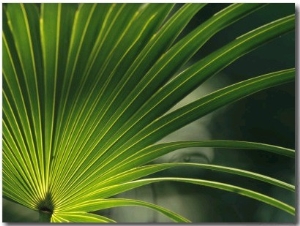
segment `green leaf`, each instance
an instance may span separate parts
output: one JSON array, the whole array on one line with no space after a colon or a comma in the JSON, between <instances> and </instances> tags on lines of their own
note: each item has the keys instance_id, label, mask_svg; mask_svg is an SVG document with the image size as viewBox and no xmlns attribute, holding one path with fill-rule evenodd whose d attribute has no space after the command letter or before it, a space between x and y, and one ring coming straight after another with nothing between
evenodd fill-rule
<instances>
[{"instance_id":1,"label":"green leaf","mask_svg":"<svg viewBox=\"0 0 300 226\"><path fill-rule=\"evenodd\" d=\"M167 143L152 145L140 150L133 154L129 155L121 155L117 157L116 161L120 161L122 163L117 166L111 169L105 176L108 177L112 174L120 173L135 166L137 166L145 164L160 156L167 154L175 150L184 148L193 147L209 147L220 148L241 149L245 149L267 151L276 154L283 155L288 157L295 158L295 150L290 149L277 146L259 143L242 141L220 140L210 140L208 141L188 141Z\"/></svg>"},{"instance_id":2,"label":"green leaf","mask_svg":"<svg viewBox=\"0 0 300 226\"><path fill-rule=\"evenodd\" d=\"M54 131L57 126L55 118L57 117L56 101L59 97L61 87L57 82L63 73L63 69L67 59L66 54L68 51L68 45L66 45L70 37L70 30L65 28L72 26L76 8L75 4L41 4L41 11L40 28L41 38L41 44L43 56L43 62L44 74L43 83L44 90L43 97L45 101L42 106L42 110L44 117L43 129L44 139L45 165L45 175L47 187L49 186L49 182L50 162L53 155L54 146L53 148Z\"/></svg>"},{"instance_id":3,"label":"green leaf","mask_svg":"<svg viewBox=\"0 0 300 226\"><path fill-rule=\"evenodd\" d=\"M107 158L109 162L113 157L118 155L125 150L131 144L136 143L140 145L135 145L135 149L138 150L162 138L169 133L174 131L179 128L196 119L189 114L189 117L183 116L187 119L178 124L174 123L171 125L179 125L175 127L169 126L165 129L166 133L159 132L159 136L152 135L149 139L150 134L152 134L153 130L158 130L166 119L166 116L159 120L155 119L165 112L185 95L202 82L208 77L212 75L220 69L250 50L258 46L259 43L263 43L273 38L294 28L294 16L290 16L269 24L258 29L222 48L199 62L179 75L168 84L162 88L146 102L142 108L138 111L127 121L123 124L115 124L116 129L111 129L106 133L107 139L100 139L91 146L87 146L86 149L93 148L96 153L91 156L89 161L93 162L101 156L102 156L101 162ZM293 81L293 76L283 76L277 80L277 84L281 84L285 82ZM224 104L217 106L211 105L215 107L209 111L205 110L204 106L202 107L207 113L220 107L226 105ZM236 92L236 99L241 99L242 95ZM276 84L268 85L264 81L265 89ZM256 92L264 88L260 87L251 93ZM173 114L168 116L170 118L176 116ZM286 77L286 81L281 81L281 79ZM142 141L142 136L148 137ZM267 81L272 83L273 78ZM198 114L198 118L204 115ZM183 124L186 120L190 120ZM151 121L153 125L151 129ZM107 152L103 155L103 151ZM95 171L94 167L91 171ZM250 92L244 95L249 95ZM145 127L150 129L146 130ZM100 153L98 150L102 150Z\"/></svg>"},{"instance_id":4,"label":"green leaf","mask_svg":"<svg viewBox=\"0 0 300 226\"><path fill-rule=\"evenodd\" d=\"M267 176L252 172L235 168L217 165L208 164L186 163L160 163L162 164L157 164L134 168L130 170L124 171L122 173L118 173L114 171L110 172L99 180L94 182L90 184L87 183L83 190L85 191L85 193L81 192L71 195L66 195L63 202L68 204L66 205L74 206L78 205L78 204L90 199L95 196L102 198L106 198L108 196L101 196L102 192L106 190L106 188L111 186L123 184L152 174L158 172L174 167L181 167L186 166L193 167L232 174L250 178L274 185L295 192L295 186L289 184L284 182ZM69 207L63 205L56 208L60 209L64 209ZM110 196L118 194L119 193L110 193ZM162 147L167 148L169 145L165 145ZM111 176L114 175L114 177Z\"/></svg>"},{"instance_id":5,"label":"green leaf","mask_svg":"<svg viewBox=\"0 0 300 226\"><path fill-rule=\"evenodd\" d=\"M127 77L126 83L121 83L121 87L116 87L111 99L106 100L109 105L103 108L108 110L106 111L102 121L107 122L102 131L105 131L105 136L102 140L102 143L106 141L105 137L109 138L119 129L120 125L127 123L127 121L144 103L150 96L173 76L176 71L194 55L196 51L200 49L207 41L212 36L232 23L237 21L250 12L252 12L261 6L261 4L233 4L223 10L204 23L173 46L160 58L157 61L149 71L143 71L137 75L136 71L132 72ZM149 57L143 55L138 57L143 59L149 62ZM137 79L140 75L145 73L145 76L141 79ZM143 69L148 66L146 62L142 64ZM129 120L132 122L139 119L136 117ZM118 106L118 110L115 112L115 106ZM167 105L164 105L165 110ZM150 109L152 106L148 105Z\"/></svg>"},{"instance_id":6,"label":"green leaf","mask_svg":"<svg viewBox=\"0 0 300 226\"><path fill-rule=\"evenodd\" d=\"M83 170L86 176L83 177L81 181L76 179L74 180L78 181L78 186L83 186L85 187L89 180L93 181L99 177L98 172L101 172L102 176L107 171L109 171L114 165L118 165L121 160L116 158L122 155L124 156L120 158L125 158L142 149L167 135L169 133L181 127L214 110L227 104L240 99L263 89L271 87L277 84L281 84L293 80L295 75L294 68L282 71L260 76L229 86L217 91L179 109L164 116L150 124L136 134L121 146L118 151L111 155L109 159L105 162L100 159L101 165L96 164L88 166L91 168L85 167ZM147 159L149 162L159 155L155 156L155 157Z\"/></svg>"},{"instance_id":7,"label":"green leaf","mask_svg":"<svg viewBox=\"0 0 300 226\"><path fill-rule=\"evenodd\" d=\"M249 95L262 90L268 88L281 84L293 81L295 78L295 69L288 69L281 71L272 73L260 76L240 82L236 84L226 87L220 90L214 92L198 100L164 116L153 122L142 130L135 136L142 144L145 140L140 138L144 136L147 137L147 143L153 141L160 139L171 132L225 105L233 102L243 98ZM133 143L135 139L134 138L130 141ZM159 130L156 134L155 132Z\"/></svg>"},{"instance_id":8,"label":"green leaf","mask_svg":"<svg viewBox=\"0 0 300 226\"><path fill-rule=\"evenodd\" d=\"M91 103L85 102L83 107L77 107L82 109L77 116L82 118L75 120L69 120L73 123L77 122L77 128L72 129L73 136L69 137L69 139L72 139L75 146L76 145L81 146L82 143L87 141L86 136L90 136L90 129L94 129L94 122L101 122L100 119L101 115L98 111L94 111L95 109L106 110L102 105L103 101L98 100L101 96L101 92L99 92L100 87L94 89L95 97L93 98L89 97ZM147 45L150 52L158 51L158 48L162 48L161 53L166 43L169 44L170 40L174 39L178 35L180 31L178 22L183 23L181 26L183 27L202 5L195 7L187 6L189 7L184 7L184 11L180 13L180 16L184 12L186 19L178 16L173 20L166 24L162 29L163 33L161 31L155 39L151 40L152 45ZM152 7L151 3L146 10L150 7L149 12L155 15L159 12L163 13L164 16L167 13L164 11L156 11L161 8L161 4L154 4ZM78 149L79 155L75 154L69 158L75 158L75 160L82 161L88 155L80 149ZM111 86L115 87L120 77L123 72L124 66L122 66L122 70L118 72L119 73L113 76L116 77L117 81L111 83ZM56 172L61 176L60 171L67 167L61 166L60 170L55 168L52 170ZM144 22L140 24L143 25L145 21L140 18L134 18L135 20L139 20L142 22ZM103 57L107 55L101 51L98 55ZM173 5L167 4L164 8L168 9ZM91 122L86 129L85 127L85 122ZM97 107L97 109L95 105L99 102L102 106ZM135 50L136 54L141 52L139 49ZM102 86L102 82L98 82L98 85ZM90 86L86 86L88 90L91 90ZM132 56L128 57L131 62ZM72 167L69 172L73 173ZM149 61L149 56L145 60ZM119 29L113 29L115 32ZM100 60L98 60L93 64L99 65L95 63ZM154 6L156 10L152 10ZM70 156L66 155L66 159ZM72 88L71 91L75 91ZM103 98L106 99L105 95ZM65 175L68 176L67 172ZM105 47L107 48L107 43ZM68 161L71 163L73 161ZM113 45L116 43L112 43ZM143 63L143 67L145 66ZM128 13L124 14L127 15ZM165 32L168 31L169 33Z\"/></svg>"},{"instance_id":9,"label":"green leaf","mask_svg":"<svg viewBox=\"0 0 300 226\"><path fill-rule=\"evenodd\" d=\"M55 213L52 215L51 222L56 223L70 223L74 222L79 223L115 223L115 221L106 217L94 214L83 212L76 211L72 212L63 212Z\"/></svg>"},{"instance_id":10,"label":"green leaf","mask_svg":"<svg viewBox=\"0 0 300 226\"><path fill-rule=\"evenodd\" d=\"M124 4L119 10L118 12L119 17L114 18L114 22L109 24L112 35L108 35L107 39L110 41L115 39L116 42L106 43L101 49L96 46L92 48L98 48L97 57L103 58L104 68L98 69L97 76L89 71L89 68L83 73L80 87L76 86L78 82L74 83L75 88L69 87L69 98L71 98L70 102L74 101L70 110L70 114L65 113L66 117L63 121L67 123L60 127L64 127L64 133L61 139L61 144L58 148L66 151L58 153L58 157L63 153L63 161L66 165L60 164L58 169L54 167L52 170L58 173L60 181L62 176L59 172L66 168L72 170L68 165L74 158L77 159L81 155L70 155L69 149L72 149L78 138L84 131L82 121L90 120L94 121L94 116L89 114L91 113L99 115L99 112L94 111L102 92L101 89L105 87L106 81L109 82L111 78L106 76L109 74L106 70L113 71L113 67L116 67L116 65L109 66L108 63L113 63L118 62L123 59L124 56L129 57L127 60L134 56L131 54L138 54L142 46L137 45L138 50L135 45L137 41L145 42L155 30L162 16L165 17L173 5L167 4L162 7L156 4L154 5L148 5L142 8L139 4L128 5ZM125 18L129 23L122 33L118 27L123 25ZM137 37L131 35L131 29L141 32ZM90 67L94 66L99 66L100 59L97 58ZM103 45L103 40L99 39L99 45ZM145 16L149 23L145 25ZM67 136L64 134L71 134L74 136ZM124 48L124 42L128 44ZM102 109L98 105L96 109ZM81 149L76 149L75 151L81 151ZM106 56L106 49L109 51ZM134 13L137 9L139 8L138 12ZM96 10L95 14L100 14ZM73 81L78 81L75 77ZM136 21L144 21L139 23ZM104 80L100 80L103 76ZM75 91L78 87L79 91ZM81 102L84 98L85 102ZM64 161L67 159L71 159L68 161ZM117 5L118 9L121 6ZM125 55L130 53L130 56ZM81 109L80 112L76 110ZM68 175L66 172L64 175Z\"/></svg>"},{"instance_id":11,"label":"green leaf","mask_svg":"<svg viewBox=\"0 0 300 226\"><path fill-rule=\"evenodd\" d=\"M40 193L37 187L37 183L38 183L36 178L29 175L35 175L33 166L30 164L31 160L30 156L27 151L24 141L22 138L19 128L16 124L15 118L12 117L10 127L8 127L7 123L3 122L2 125L4 139L3 137L3 146L6 150L10 150L3 153L3 157L4 161L3 165L4 171L4 175L6 174L5 167L6 160L11 163L12 168L9 167L10 170L13 170L18 173L12 175L17 175L14 177L9 177L10 185L12 188L18 184L24 179L23 183L26 183L28 187L31 191L30 190L31 195L27 197L30 201L31 198L36 199L36 194ZM9 116L14 116L9 105L7 104L7 100L3 94L3 105L8 111L4 111L4 117ZM19 192L16 190L12 190L12 192ZM16 131L14 135L12 131Z\"/></svg>"},{"instance_id":12,"label":"green leaf","mask_svg":"<svg viewBox=\"0 0 300 226\"><path fill-rule=\"evenodd\" d=\"M165 114L169 109L204 81L237 59L261 45L294 29L294 15L277 20L242 36L192 65L178 75L174 75L213 35L261 7L265 4L232 4L205 21L184 37L181 35L193 18L206 4L185 4L178 9L174 4L114 4L109 3L67 4L48 3L44 4L22 4L8 3L3 5L3 32L2 36L3 58L3 196L39 212L42 220L57 222L115 222L108 218L89 213L97 209L131 205L145 206L163 213L175 221L183 222L187 220L170 211L155 205L137 200L119 199L103 199L127 190L155 182L172 180L212 187L244 195L269 204L293 214L294 208L280 201L253 191L224 183L197 179L169 178L138 179L169 168L187 166L234 174L258 180L293 191L294 186L270 177L235 168L215 165L178 163L142 166L156 158L179 148L192 147L215 147L257 149L291 157L295 156L295 150L264 144L236 141L202 141L180 142L154 145L154 143L175 130L225 105L267 88L293 81L295 72L291 69L275 72L235 84L212 93L171 113Z\"/></svg>"},{"instance_id":13,"label":"green leaf","mask_svg":"<svg viewBox=\"0 0 300 226\"><path fill-rule=\"evenodd\" d=\"M280 209L290 214L295 215L295 208L285 203L273 198L257 192L237 186L219 182L209 180L193 179L182 178L172 177L165 177L163 178L156 178L142 179L134 181L107 187L98 191L93 194L93 199L110 197L110 196L121 193L128 190L152 183L156 182L167 181L173 181L182 182L200 185L236 193L240 195L248 197L265 203Z\"/></svg>"},{"instance_id":14,"label":"green leaf","mask_svg":"<svg viewBox=\"0 0 300 226\"><path fill-rule=\"evenodd\" d=\"M213 140L209 141L189 141L166 143L154 145L149 146L143 149L137 151L133 154L128 152L126 152L118 156L115 160L121 162L116 167L112 167L107 173L101 176L107 176L122 172L136 166L146 164L160 156L167 154L175 150L184 148L193 147L210 147L219 148L242 149L255 149L259 150L266 151L277 154L286 156L291 158L295 158L295 150L290 149L272 145L253 142L240 141L220 140Z\"/></svg>"},{"instance_id":15,"label":"green leaf","mask_svg":"<svg viewBox=\"0 0 300 226\"><path fill-rule=\"evenodd\" d=\"M171 76L206 42L213 34L229 25L238 18L240 19L240 16L257 9L260 5L249 5L237 4L229 7L213 17L171 48L167 53L160 58L157 62L147 73L144 78L139 81L136 77L134 77L128 81L128 85L126 86L122 84L124 92L118 87L115 89L120 97L118 101L116 94L114 97L114 101L108 100L109 106L114 107L111 111L107 109L106 116L103 116L103 121L107 122L105 128L100 124L98 125L104 133L105 136L101 139L98 135L98 139L100 139L102 144L111 139L123 124L129 125L133 122L138 122L140 118L134 117L127 121L149 97L154 92L161 86L163 80L165 83L170 76ZM142 120L146 123L154 119L155 115L151 113L151 118ZM115 106L118 106L118 111L115 111ZM165 104L163 110L167 109ZM153 106L149 104L148 107L150 108ZM222 21L222 23L215 24L220 21ZM135 85L138 80L139 84ZM136 75L140 77L140 73ZM106 105L102 108L106 109Z\"/></svg>"},{"instance_id":16,"label":"green leaf","mask_svg":"<svg viewBox=\"0 0 300 226\"><path fill-rule=\"evenodd\" d=\"M41 82L38 76L41 71L41 55L39 46L38 23L39 21L37 8L31 4L8 4L6 12L7 14L7 22L11 31L11 34L15 41L16 53L14 52L10 53L11 41L6 40L11 36L9 34L3 37L4 49L4 57L9 60L5 62L3 66L3 72L5 81L7 85L12 93L7 94L17 101L14 108L20 109L22 116L19 123L19 130L21 130L22 141L18 144L22 147L22 153L29 158L33 168L31 172L34 177L35 183L43 184L38 191L40 194L44 192L45 188L44 174L44 163L42 131L40 108L40 96ZM17 55L19 59L11 59ZM23 72L19 74L20 67ZM25 142L28 147L23 147Z\"/></svg>"},{"instance_id":17,"label":"green leaf","mask_svg":"<svg viewBox=\"0 0 300 226\"><path fill-rule=\"evenodd\" d=\"M84 184L85 185L82 189L83 192L79 192L76 194L66 195L65 199L73 199L82 198L83 201L86 196L86 188L89 194L100 188L126 182L147 176L154 173L176 166L183 166L187 165L234 174L251 178L275 185L289 190L294 191L295 187L284 182L262 175L243 170L215 165L200 164L180 163L168 164L152 165L143 167L133 168L134 167L148 163L149 161L173 151L179 149L191 147L210 147L221 148L244 149L268 151L272 153L294 158L295 156L295 151L291 149L266 144L251 142L223 140L213 140L209 141L188 141L167 143L152 145L145 148L130 155L126 158L122 156L115 160L120 163L96 179Z\"/></svg>"},{"instance_id":18,"label":"green leaf","mask_svg":"<svg viewBox=\"0 0 300 226\"><path fill-rule=\"evenodd\" d=\"M169 210L154 204L138 200L129 199L117 198L112 198L110 199L96 199L91 201L87 201L79 204L77 205L70 206L69 208L65 208L69 211L84 211L88 212L115 207L126 206L140 206L149 208L159 212L163 214L171 219L175 222L182 222L186 223L191 221Z\"/></svg>"}]
</instances>

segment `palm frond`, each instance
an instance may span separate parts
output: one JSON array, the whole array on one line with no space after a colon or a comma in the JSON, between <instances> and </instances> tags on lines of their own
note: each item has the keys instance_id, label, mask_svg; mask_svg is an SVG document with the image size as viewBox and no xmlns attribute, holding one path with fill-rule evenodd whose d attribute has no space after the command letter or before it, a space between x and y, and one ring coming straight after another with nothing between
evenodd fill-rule
<instances>
[{"instance_id":1,"label":"palm frond","mask_svg":"<svg viewBox=\"0 0 300 226\"><path fill-rule=\"evenodd\" d=\"M265 182L295 192L295 186L274 178L249 171L222 165L181 163L150 164L154 159L177 149L192 147L207 147L241 149L256 149L294 158L295 150L267 144L242 141L188 141L159 144L154 144L167 135L215 110L267 88L294 81L295 69L291 68L265 74L222 88L172 112L168 112L172 107L206 80L247 53L272 40L294 30L295 15L291 15L271 22L242 35L226 45L177 73L215 34L253 12L262 8L265 4L231 4L198 26L182 38L182 33L194 16L202 10L206 4L185 4L178 9L176 4L114 4L110 3L92 4L58 4L54 3L34 4L8 3L3 6L3 118L3 196L40 212L40 221L63 222L96 222L111 223L115 220L89 212L102 209L123 206L143 206L162 213L177 223L190 221L165 208L139 200L111 198L116 194L148 184L163 181L177 181L215 188L249 197L276 207L291 214L295 214L294 207L276 199L252 190L227 183L207 180L175 177L143 178L170 168L186 166L228 173Z\"/></svg>"}]
</instances>

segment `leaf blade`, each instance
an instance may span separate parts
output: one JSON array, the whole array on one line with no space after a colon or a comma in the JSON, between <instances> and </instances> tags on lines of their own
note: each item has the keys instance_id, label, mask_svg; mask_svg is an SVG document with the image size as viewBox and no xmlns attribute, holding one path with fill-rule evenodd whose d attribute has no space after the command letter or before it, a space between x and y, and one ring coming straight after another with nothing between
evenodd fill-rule
<instances>
[{"instance_id":1,"label":"leaf blade","mask_svg":"<svg viewBox=\"0 0 300 226\"><path fill-rule=\"evenodd\" d=\"M164 181L173 181L189 183L205 186L222 190L239 194L265 203L275 207L284 211L292 215L296 214L295 213L295 208L283 202L263 194L247 189L241 187L228 184L214 181L198 179L192 179L172 177L163 177L159 178L142 179L126 183L108 187L97 194L95 194L93 198L104 198L112 196L110 195L118 194L125 191L145 185L152 183Z\"/></svg>"},{"instance_id":2,"label":"leaf blade","mask_svg":"<svg viewBox=\"0 0 300 226\"><path fill-rule=\"evenodd\" d=\"M51 222L56 223L63 222L72 223L70 222L83 223L115 223L115 221L109 218L102 216L94 214L82 212L78 211L79 212L65 212L55 213L52 215Z\"/></svg>"},{"instance_id":3,"label":"leaf blade","mask_svg":"<svg viewBox=\"0 0 300 226\"><path fill-rule=\"evenodd\" d=\"M179 100L178 98L190 89L206 79L206 76L212 75L215 72L232 61L243 52L247 52L252 48L256 47L258 43L267 41L282 32L284 33L294 28L294 16L289 16L287 17L261 27L254 32L252 32L240 39L238 39L230 44L212 54L189 69L182 73L151 97L151 99L145 103L145 107L136 112L131 118L119 127L107 133L108 139L100 142L93 148L98 149L109 149L102 158L104 159L108 157L108 155L110 160L113 156L120 154L117 150L124 150L126 146L126 143L134 143L139 139L138 137L143 129L149 126L148 124L156 120L157 122L157 117L166 112L175 102ZM160 126L165 118L161 119L158 124L156 121L153 127ZM148 140L147 145L160 139ZM282 81L278 81L278 84L282 84ZM133 137L136 137L136 141L133 141ZM143 146L139 146L137 149L143 148ZM211 66L216 63L215 67ZM289 81L293 80L289 77ZM145 134L149 133L149 129ZM201 71L201 76L198 75ZM174 127L172 131L175 131ZM257 37L258 34L260 38ZM215 58L219 60L218 62Z\"/></svg>"},{"instance_id":4,"label":"leaf blade","mask_svg":"<svg viewBox=\"0 0 300 226\"><path fill-rule=\"evenodd\" d=\"M113 198L109 199L98 199L78 204L80 205L70 207L69 211L84 211L88 212L100 210L114 207L127 206L137 206L146 207L156 211L163 214L171 219L175 222L179 222L186 223L190 222L189 220L175 213L174 212L160 206L147 202L139 200L131 199L116 198Z\"/></svg>"}]
</instances>

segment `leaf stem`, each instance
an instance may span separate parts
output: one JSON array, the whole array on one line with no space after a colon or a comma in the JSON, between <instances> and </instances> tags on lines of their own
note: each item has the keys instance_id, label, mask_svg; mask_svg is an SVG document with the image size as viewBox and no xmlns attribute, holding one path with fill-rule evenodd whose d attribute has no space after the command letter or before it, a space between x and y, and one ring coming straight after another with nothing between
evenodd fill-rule
<instances>
[{"instance_id":1,"label":"leaf stem","mask_svg":"<svg viewBox=\"0 0 300 226\"><path fill-rule=\"evenodd\" d=\"M50 223L51 221L51 219L52 213L48 211L39 211L39 222L46 222Z\"/></svg>"}]
</instances>

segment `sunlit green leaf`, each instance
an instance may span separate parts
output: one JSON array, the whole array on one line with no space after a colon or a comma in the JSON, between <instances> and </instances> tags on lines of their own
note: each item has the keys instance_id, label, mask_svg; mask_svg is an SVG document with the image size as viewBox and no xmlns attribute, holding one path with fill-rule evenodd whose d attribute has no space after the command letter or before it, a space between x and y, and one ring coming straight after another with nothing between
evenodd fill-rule
<instances>
[{"instance_id":1,"label":"sunlit green leaf","mask_svg":"<svg viewBox=\"0 0 300 226\"><path fill-rule=\"evenodd\" d=\"M294 192L295 186L275 178L249 171L221 165L188 163L168 163L151 165L151 161L174 150L191 147L208 147L238 149L251 149L255 151L265 151L291 158L295 157L295 150L267 144L242 141L190 141L156 144L163 137L217 109L265 89L295 80L295 69L285 69L252 78L226 87L167 114L172 107L206 80L247 53L270 41L294 30L296 17L292 15L271 22L244 34L196 62L187 63L215 34L261 8L266 4L230 4L207 20L199 22L195 29L185 34L187 28L195 16L203 10L207 4L131 3L4 3L3 8L2 61L3 87L2 95L3 105L3 197L40 212L40 221L63 222L86 222L114 223L113 219L89 212L120 206L143 206L159 212L176 222L189 222L189 220L164 208L144 201L128 199L117 199L110 197L122 192L155 182L166 181L177 181L215 188L249 197L278 208L291 214L295 213L294 207L273 198L249 189L210 180L179 178L143 178L173 167L191 167L246 177ZM177 73L185 65L185 70Z\"/></svg>"}]
</instances>

